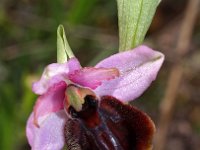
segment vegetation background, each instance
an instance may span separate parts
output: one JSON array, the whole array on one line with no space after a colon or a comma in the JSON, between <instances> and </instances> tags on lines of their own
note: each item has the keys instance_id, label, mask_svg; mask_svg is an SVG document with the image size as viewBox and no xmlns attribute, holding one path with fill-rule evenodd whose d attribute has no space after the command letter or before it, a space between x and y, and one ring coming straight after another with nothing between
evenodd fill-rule
<instances>
[{"instance_id":1,"label":"vegetation background","mask_svg":"<svg viewBox=\"0 0 200 150\"><path fill-rule=\"evenodd\" d=\"M45 66L56 61L56 30L59 24L63 24L65 26L67 37L71 47L83 66L89 66L110 55L118 52L118 37L117 8L116 1L98 0L42 0L0 0L0 150L19 150L30 149L27 142L25 134L25 127L27 118L32 110L36 97L31 90L31 84L39 78ZM165 145L165 150L198 150L200 146L200 75L200 15L198 15L190 45L190 51L183 60L184 68L184 78L177 93L175 110L173 108L172 117L170 122ZM176 60L174 47L177 41L177 37L181 22L184 15L187 4L187 0L162 0L148 33L145 43L155 49L162 51L166 56L166 60L158 76L158 78L146 92L137 101L133 101L132 104L137 106L149 114L158 126L160 115L160 103L163 98L165 92L170 70Z\"/></svg>"}]
</instances>

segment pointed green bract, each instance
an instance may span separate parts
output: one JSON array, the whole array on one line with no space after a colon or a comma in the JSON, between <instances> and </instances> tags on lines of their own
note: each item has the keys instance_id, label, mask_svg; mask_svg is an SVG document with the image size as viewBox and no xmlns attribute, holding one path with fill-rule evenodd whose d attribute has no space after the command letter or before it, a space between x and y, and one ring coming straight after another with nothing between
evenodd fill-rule
<instances>
[{"instance_id":1,"label":"pointed green bract","mask_svg":"<svg viewBox=\"0 0 200 150\"><path fill-rule=\"evenodd\" d=\"M63 63L67 62L68 57L70 58L74 57L74 55L70 47L66 38L65 31L63 25L59 25L57 31L57 62L59 63Z\"/></svg>"},{"instance_id":2,"label":"pointed green bract","mask_svg":"<svg viewBox=\"0 0 200 150\"><path fill-rule=\"evenodd\" d=\"M119 51L125 51L136 47L142 43L149 27L155 13L157 7L161 0L117 0L118 10L119 33Z\"/></svg>"},{"instance_id":3,"label":"pointed green bract","mask_svg":"<svg viewBox=\"0 0 200 150\"><path fill-rule=\"evenodd\" d=\"M66 39L65 34L65 33L64 29L62 25L59 25L58 29L57 30L57 62L59 63L63 63L67 62L67 56L65 48L66 47L65 44Z\"/></svg>"}]
</instances>

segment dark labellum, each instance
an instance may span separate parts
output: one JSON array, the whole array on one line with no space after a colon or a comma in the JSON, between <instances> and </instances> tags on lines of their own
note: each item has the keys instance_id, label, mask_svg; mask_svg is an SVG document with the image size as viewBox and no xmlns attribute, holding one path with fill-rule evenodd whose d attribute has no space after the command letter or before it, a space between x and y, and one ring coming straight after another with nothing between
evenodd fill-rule
<instances>
[{"instance_id":1,"label":"dark labellum","mask_svg":"<svg viewBox=\"0 0 200 150\"><path fill-rule=\"evenodd\" d=\"M87 95L84 99L85 101L83 105L82 110L78 112L71 106L67 110L71 118L67 120L64 131L65 137L65 142L68 150L144 150L151 149L152 136L153 136L155 129L154 125L150 118L144 113L132 106L124 104L115 98L110 96L103 96L100 101L95 98L95 96Z\"/></svg>"}]
</instances>

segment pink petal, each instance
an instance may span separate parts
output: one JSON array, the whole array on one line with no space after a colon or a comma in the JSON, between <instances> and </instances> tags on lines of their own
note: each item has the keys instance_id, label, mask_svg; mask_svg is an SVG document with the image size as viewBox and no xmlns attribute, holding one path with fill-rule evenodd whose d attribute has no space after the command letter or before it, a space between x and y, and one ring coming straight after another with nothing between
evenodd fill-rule
<instances>
[{"instance_id":1,"label":"pink petal","mask_svg":"<svg viewBox=\"0 0 200 150\"><path fill-rule=\"evenodd\" d=\"M80 63L77 58L74 57L74 58L69 59L67 63L68 63L69 71L70 72L74 72L72 71L78 70L82 68L80 64Z\"/></svg>"},{"instance_id":2,"label":"pink petal","mask_svg":"<svg viewBox=\"0 0 200 150\"><path fill-rule=\"evenodd\" d=\"M56 84L52 87L43 95L39 97L34 107L34 121L35 125L40 126L40 124L38 124L38 118L46 115L50 113L59 111L59 110L63 109L64 105L63 107L64 96L65 97L66 84L63 80L62 82Z\"/></svg>"},{"instance_id":3,"label":"pink petal","mask_svg":"<svg viewBox=\"0 0 200 150\"><path fill-rule=\"evenodd\" d=\"M114 79L114 78L119 76L119 71L115 68L100 68L86 67L79 70L74 71L73 73L68 75L68 78L73 82L83 86L89 87L93 89L94 89L98 86L104 81L107 80Z\"/></svg>"},{"instance_id":4,"label":"pink petal","mask_svg":"<svg viewBox=\"0 0 200 150\"><path fill-rule=\"evenodd\" d=\"M150 86L151 82L155 79L160 68L164 60L164 55L161 53L153 50L145 46L140 46L132 50L117 54L105 59L96 65L96 67L101 67L110 68L115 67L119 69L120 73L120 77L112 80L106 81L99 86L95 91L99 96L108 95L114 96L115 97L123 101L128 101L133 100L138 97Z\"/></svg>"},{"instance_id":5,"label":"pink petal","mask_svg":"<svg viewBox=\"0 0 200 150\"><path fill-rule=\"evenodd\" d=\"M66 79L66 75L69 73L74 71L75 70L79 70L81 67L79 62L76 58L72 58L66 63L62 64L54 63L49 65L45 68L41 78L38 82L33 83L32 88L33 92L40 95L44 94L50 87L57 83Z\"/></svg>"},{"instance_id":6,"label":"pink petal","mask_svg":"<svg viewBox=\"0 0 200 150\"><path fill-rule=\"evenodd\" d=\"M33 112L30 116L27 123L26 129L26 133L28 140L28 141L32 148L32 150L61 150L64 146L64 126L67 119L67 115L66 114L63 110L56 113L52 113L46 117L44 118L40 118L40 124L41 124L40 128L38 128L34 125L34 121Z\"/></svg>"}]
</instances>

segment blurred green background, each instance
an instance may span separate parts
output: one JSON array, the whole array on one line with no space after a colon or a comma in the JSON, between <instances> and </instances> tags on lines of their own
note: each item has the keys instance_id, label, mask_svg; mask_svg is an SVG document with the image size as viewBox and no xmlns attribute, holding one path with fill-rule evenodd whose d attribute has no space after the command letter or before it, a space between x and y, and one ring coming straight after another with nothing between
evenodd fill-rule
<instances>
[{"instance_id":1,"label":"blurred green background","mask_svg":"<svg viewBox=\"0 0 200 150\"><path fill-rule=\"evenodd\" d=\"M68 40L71 47L83 66L88 66L93 65L100 60L118 51L118 39L117 8L116 1L98 0L37 0L1 0L0 3L0 150L19 150L30 149L27 143L25 135L25 126L27 118L32 110L36 97L31 90L31 84L39 78L45 66L50 63L56 62L56 31L59 24L64 24ZM162 98L166 85L166 79L169 73L169 69L173 61L173 47L176 35L174 35L184 11L186 5L185 0L163 0L157 11L156 15L148 33L145 43L151 46L155 49L161 50L166 56L166 61L158 77L158 79L138 101L132 103L147 112L156 122L158 117L159 102ZM181 89L183 92L179 94L178 98L184 101L178 102L176 111L174 113L168 138L168 146L179 144L180 150L183 148L188 150L200 147L198 143L200 128L200 104L199 100L200 94L200 79L198 75L199 71L197 67L191 71L186 69L186 77ZM191 49L195 52L200 46L200 21L197 21L195 32L192 40ZM199 61L195 62L191 61L190 65L198 66ZM193 51L196 60L200 59ZM182 128L188 130L182 133ZM193 58L192 53L188 58Z\"/></svg>"}]
</instances>

